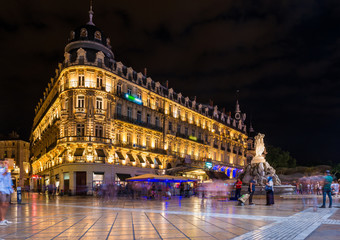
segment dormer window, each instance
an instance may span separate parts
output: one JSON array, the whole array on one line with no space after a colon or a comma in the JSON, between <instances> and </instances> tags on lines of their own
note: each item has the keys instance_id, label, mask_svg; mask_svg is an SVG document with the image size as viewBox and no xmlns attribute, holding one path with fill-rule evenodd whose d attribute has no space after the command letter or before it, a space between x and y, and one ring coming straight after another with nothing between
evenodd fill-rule
<instances>
[{"instance_id":1,"label":"dormer window","mask_svg":"<svg viewBox=\"0 0 340 240\"><path fill-rule=\"evenodd\" d=\"M106 42L107 46L110 47L111 47L110 39L108 38L107 37Z\"/></svg>"},{"instance_id":2,"label":"dormer window","mask_svg":"<svg viewBox=\"0 0 340 240\"><path fill-rule=\"evenodd\" d=\"M101 33L98 31L96 31L94 36L96 40L101 40Z\"/></svg>"},{"instance_id":3,"label":"dormer window","mask_svg":"<svg viewBox=\"0 0 340 240\"><path fill-rule=\"evenodd\" d=\"M87 37L88 34L86 29L84 28L82 28L80 32L80 36L83 37Z\"/></svg>"},{"instance_id":4,"label":"dormer window","mask_svg":"<svg viewBox=\"0 0 340 240\"><path fill-rule=\"evenodd\" d=\"M70 40L73 40L75 37L75 33L76 32L72 31L70 33Z\"/></svg>"}]
</instances>

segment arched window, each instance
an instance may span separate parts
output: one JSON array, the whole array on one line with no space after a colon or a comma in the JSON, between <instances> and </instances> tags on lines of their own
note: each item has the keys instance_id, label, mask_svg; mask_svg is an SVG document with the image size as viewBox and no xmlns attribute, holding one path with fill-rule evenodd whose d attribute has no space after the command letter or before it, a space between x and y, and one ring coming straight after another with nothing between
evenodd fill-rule
<instances>
[{"instance_id":1,"label":"arched window","mask_svg":"<svg viewBox=\"0 0 340 240\"><path fill-rule=\"evenodd\" d=\"M72 31L70 33L70 40L73 40L75 37L75 33L76 32Z\"/></svg>"},{"instance_id":2,"label":"arched window","mask_svg":"<svg viewBox=\"0 0 340 240\"><path fill-rule=\"evenodd\" d=\"M82 28L80 32L80 36L83 37L87 37L88 34L86 29L84 28Z\"/></svg>"},{"instance_id":3,"label":"arched window","mask_svg":"<svg viewBox=\"0 0 340 240\"><path fill-rule=\"evenodd\" d=\"M101 40L101 33L98 31L96 31L94 37L96 38L94 39Z\"/></svg>"}]
</instances>

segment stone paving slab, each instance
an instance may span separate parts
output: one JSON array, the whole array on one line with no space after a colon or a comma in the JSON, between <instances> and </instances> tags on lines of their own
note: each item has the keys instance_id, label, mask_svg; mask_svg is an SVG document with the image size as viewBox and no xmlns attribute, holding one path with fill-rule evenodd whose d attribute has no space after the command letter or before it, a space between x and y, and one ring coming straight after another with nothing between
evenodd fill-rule
<instances>
[{"instance_id":1,"label":"stone paving slab","mask_svg":"<svg viewBox=\"0 0 340 240\"><path fill-rule=\"evenodd\" d=\"M111 239L119 240L136 239L205 239L219 239L223 240L236 238L243 239L280 239L301 239L306 237L321 226L339 226L339 220L329 218L336 210L323 209L313 212L313 208L301 211L307 205L312 206L313 202L302 202L298 200L277 200L275 206L264 206L262 198L255 198L257 206L236 206L236 202L221 202L213 200L202 200L198 198L183 199L177 198L170 200L154 201L123 199L115 199L111 201L103 201L90 197L66 197L49 200L43 196L32 193L29 198L25 199L26 204L20 205L12 204L8 213L8 218L14 223L4 227L0 227L0 238L5 239ZM285 235L280 234L285 228L292 229ZM274 232L277 234L269 234L269 230ZM299 228L304 230L299 232Z\"/></svg>"}]
</instances>

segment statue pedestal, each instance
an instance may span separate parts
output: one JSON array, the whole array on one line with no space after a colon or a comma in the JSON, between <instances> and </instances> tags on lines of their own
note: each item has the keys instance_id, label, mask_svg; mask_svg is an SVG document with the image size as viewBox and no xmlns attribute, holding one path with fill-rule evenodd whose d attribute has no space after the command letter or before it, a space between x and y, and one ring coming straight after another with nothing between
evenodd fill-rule
<instances>
[{"instance_id":1,"label":"statue pedestal","mask_svg":"<svg viewBox=\"0 0 340 240\"><path fill-rule=\"evenodd\" d=\"M266 162L265 158L262 156L257 156L253 158L251 162L251 164L262 163Z\"/></svg>"}]
</instances>

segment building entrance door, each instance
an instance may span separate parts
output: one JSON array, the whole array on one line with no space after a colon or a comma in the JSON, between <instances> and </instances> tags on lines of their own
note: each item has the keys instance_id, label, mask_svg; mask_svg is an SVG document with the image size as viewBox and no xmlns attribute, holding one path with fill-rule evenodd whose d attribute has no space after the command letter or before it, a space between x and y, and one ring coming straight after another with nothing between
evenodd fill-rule
<instances>
[{"instance_id":1,"label":"building entrance door","mask_svg":"<svg viewBox=\"0 0 340 240\"><path fill-rule=\"evenodd\" d=\"M86 195L87 191L86 178L86 172L76 172L76 195Z\"/></svg>"}]
</instances>

